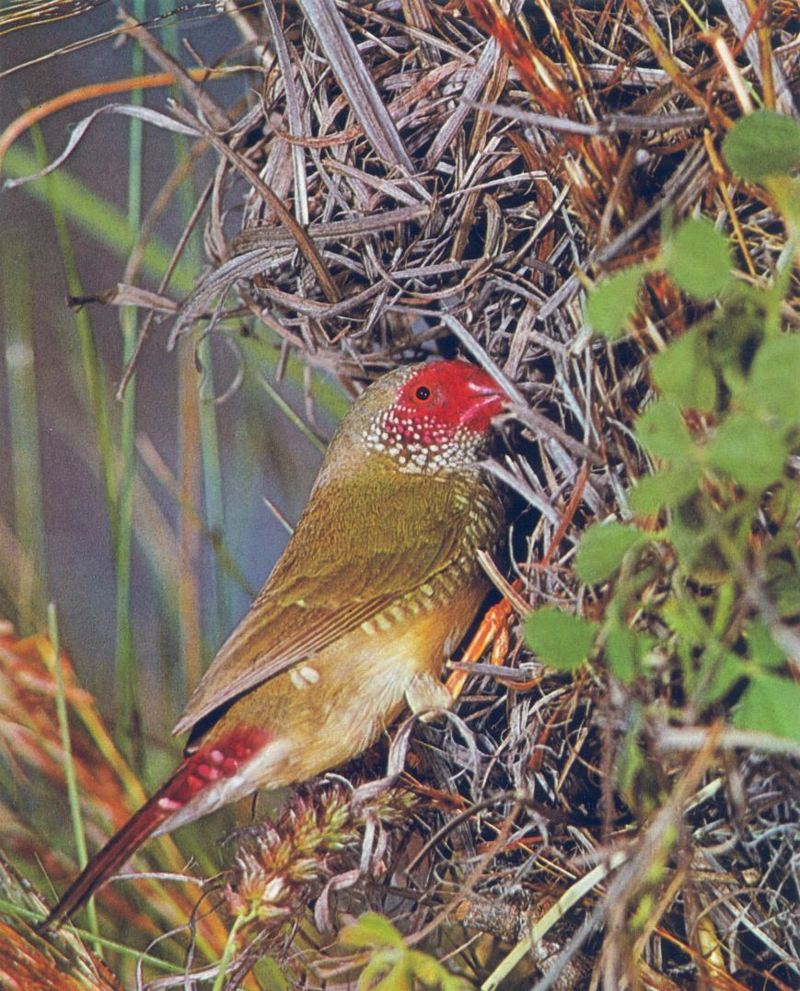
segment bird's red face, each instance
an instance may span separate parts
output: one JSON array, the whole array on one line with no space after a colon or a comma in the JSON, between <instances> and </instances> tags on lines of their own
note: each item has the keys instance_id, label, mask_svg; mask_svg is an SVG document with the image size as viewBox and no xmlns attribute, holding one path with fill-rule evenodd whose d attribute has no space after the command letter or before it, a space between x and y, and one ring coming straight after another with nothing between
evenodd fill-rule
<instances>
[{"instance_id":1,"label":"bird's red face","mask_svg":"<svg viewBox=\"0 0 800 991\"><path fill-rule=\"evenodd\" d=\"M397 430L401 435L418 440L423 444L437 443L451 438L460 431L466 429L478 435L487 433L493 417L501 412L508 399L500 387L485 371L464 361L454 360L433 362L419 368L402 386L392 411Z\"/></svg>"},{"instance_id":2,"label":"bird's red face","mask_svg":"<svg viewBox=\"0 0 800 991\"><path fill-rule=\"evenodd\" d=\"M492 419L502 412L509 399L498 384L482 369L460 360L434 362L416 367L400 381L394 402L381 416L372 439L377 446L396 457L407 470L423 470L427 468L460 467L473 461L488 439Z\"/></svg>"}]
</instances>

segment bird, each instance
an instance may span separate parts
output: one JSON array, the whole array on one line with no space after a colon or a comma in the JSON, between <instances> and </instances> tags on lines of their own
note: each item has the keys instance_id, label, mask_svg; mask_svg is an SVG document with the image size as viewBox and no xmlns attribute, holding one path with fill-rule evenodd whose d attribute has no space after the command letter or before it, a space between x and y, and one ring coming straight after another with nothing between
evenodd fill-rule
<instances>
[{"instance_id":1,"label":"bird","mask_svg":"<svg viewBox=\"0 0 800 991\"><path fill-rule=\"evenodd\" d=\"M406 708L415 713L450 706L452 699L441 677L445 662L465 636L490 586L475 553L481 548L491 551L499 544L504 518L503 499L483 466L492 438L492 420L508 406L508 395L488 372L462 359L437 360L400 366L378 378L354 401L334 434L297 526L266 582L197 685L172 733L190 732L182 761L171 776L88 863L51 911L41 928L55 931L151 836L167 833L263 788L271 789L305 782L354 758L370 747Z\"/></svg>"}]
</instances>

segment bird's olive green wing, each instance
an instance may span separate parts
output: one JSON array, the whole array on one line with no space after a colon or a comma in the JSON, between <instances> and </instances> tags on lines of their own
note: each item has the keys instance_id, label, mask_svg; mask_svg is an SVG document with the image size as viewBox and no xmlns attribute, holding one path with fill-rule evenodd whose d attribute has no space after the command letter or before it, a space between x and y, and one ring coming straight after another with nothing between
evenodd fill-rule
<instances>
[{"instance_id":1,"label":"bird's olive green wing","mask_svg":"<svg viewBox=\"0 0 800 991\"><path fill-rule=\"evenodd\" d=\"M173 732L182 733L233 698L311 656L371 618L401 596L419 587L462 554L470 513L467 484L460 480L392 473L390 483L360 476L331 483L316 489L286 549L260 594L219 652L196 689Z\"/></svg>"}]
</instances>

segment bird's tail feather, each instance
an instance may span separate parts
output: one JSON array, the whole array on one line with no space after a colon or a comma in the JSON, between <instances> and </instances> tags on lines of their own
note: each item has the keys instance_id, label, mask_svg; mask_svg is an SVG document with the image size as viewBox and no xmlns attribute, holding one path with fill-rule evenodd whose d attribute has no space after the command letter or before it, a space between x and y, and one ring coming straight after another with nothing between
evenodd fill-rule
<instances>
[{"instance_id":1,"label":"bird's tail feather","mask_svg":"<svg viewBox=\"0 0 800 991\"><path fill-rule=\"evenodd\" d=\"M202 746L185 758L171 777L128 821L91 860L62 896L41 927L46 930L57 928L86 902L91 895L155 832L165 832L208 813L230 798L230 792L237 790L240 769L257 753L263 750L269 739L269 734L259 727L240 726Z\"/></svg>"},{"instance_id":2,"label":"bird's tail feather","mask_svg":"<svg viewBox=\"0 0 800 991\"><path fill-rule=\"evenodd\" d=\"M56 929L88 900L97 888L120 867L169 816L170 812L159 805L158 793L133 815L128 821L89 862L82 872L66 890L43 924L45 930Z\"/></svg>"}]
</instances>

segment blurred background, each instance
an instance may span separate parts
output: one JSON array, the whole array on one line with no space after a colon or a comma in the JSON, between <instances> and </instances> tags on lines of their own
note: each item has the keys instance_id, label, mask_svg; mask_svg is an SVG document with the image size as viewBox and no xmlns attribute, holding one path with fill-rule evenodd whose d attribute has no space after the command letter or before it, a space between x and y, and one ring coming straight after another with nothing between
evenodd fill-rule
<instances>
[{"instance_id":1,"label":"blurred background","mask_svg":"<svg viewBox=\"0 0 800 991\"><path fill-rule=\"evenodd\" d=\"M275 382L278 346L251 341L243 351L232 336L190 341L167 353L170 319L154 324L123 402L115 394L142 322L133 309L94 304L71 310L65 298L109 290L125 277L126 262L144 219L187 153L182 138L123 116L104 114L94 122L70 159L52 175L0 193L3 237L0 241L0 613L23 633L46 630L46 603L56 605L62 644L73 658L82 684L96 696L126 752L135 757L166 737L192 683L242 613L286 542L287 531L264 497L292 523L302 507L320 459L320 445L290 414L305 416L313 385L290 363L282 383ZM161 111L171 93L167 87L92 95L84 89L159 71L117 33L119 9L108 2L81 14L0 34L0 132L29 109L74 92L75 103L49 113L10 146L1 167L4 180L32 173L60 153L77 123L101 105L137 102ZM243 41L233 21L205 4L159 20L159 3L136 7L164 47L190 65L192 49L208 64ZM213 164L209 155L193 165L162 207L133 282L155 290ZM176 300L186 295L203 269L201 224L193 235L166 292ZM318 435L328 437L345 400L336 387L324 384L316 413ZM253 76L234 74L207 87L224 104L244 98Z\"/></svg>"}]
</instances>

